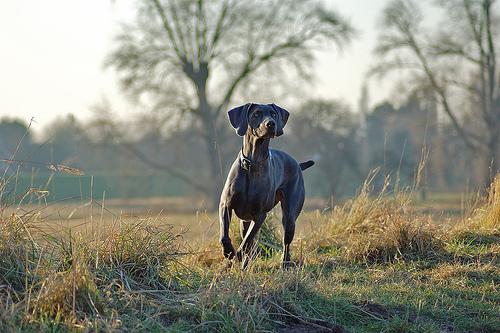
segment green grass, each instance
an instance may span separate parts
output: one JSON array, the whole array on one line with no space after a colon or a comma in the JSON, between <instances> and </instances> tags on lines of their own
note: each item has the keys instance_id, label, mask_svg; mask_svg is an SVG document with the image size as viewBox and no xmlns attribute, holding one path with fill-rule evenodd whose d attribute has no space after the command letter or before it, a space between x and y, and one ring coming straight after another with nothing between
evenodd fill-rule
<instances>
[{"instance_id":1,"label":"green grass","mask_svg":"<svg viewBox=\"0 0 500 333\"><path fill-rule=\"evenodd\" d=\"M262 243L260 254L245 272L223 260L220 247L216 242L196 243L168 225L173 221L162 216L130 218L114 216L105 224L97 213L82 227L49 232L43 227L43 212L0 211L0 332L132 331L167 332L257 332L267 331L290 332L500 332L500 208L500 181L496 181L485 203L455 227L440 224L412 210L411 193L372 195L366 183L356 198L326 214L306 215L316 232L305 232L293 242L293 257L297 266L284 272L281 268L278 247L280 228L269 224L260 236Z\"/></svg>"}]
</instances>

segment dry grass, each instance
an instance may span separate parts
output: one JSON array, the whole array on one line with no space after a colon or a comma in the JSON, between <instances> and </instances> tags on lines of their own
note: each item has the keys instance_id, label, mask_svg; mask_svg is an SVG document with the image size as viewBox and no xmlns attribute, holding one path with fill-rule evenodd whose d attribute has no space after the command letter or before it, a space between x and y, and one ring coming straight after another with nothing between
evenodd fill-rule
<instances>
[{"instance_id":1,"label":"dry grass","mask_svg":"<svg viewBox=\"0 0 500 333\"><path fill-rule=\"evenodd\" d=\"M44 233L39 227L43 220L32 218L40 215L31 211L22 216L14 214L0 219L0 304L2 312L0 319L0 331L7 332L23 327L30 329L37 327L41 329L47 325L53 328L79 329L84 327L88 329L106 328L110 330L120 326L111 304L139 304L143 296L137 291L144 290L158 292L175 290L179 284L176 280L185 270L179 262L179 257L185 254L185 244L180 235L173 232L171 227L162 224L158 218L137 219L132 222L118 220L116 224L103 227L81 228L76 233L70 229L53 234ZM0 217L3 212L0 206Z\"/></svg>"},{"instance_id":2,"label":"dry grass","mask_svg":"<svg viewBox=\"0 0 500 333\"><path fill-rule=\"evenodd\" d=\"M335 332L416 332L469 331L496 332L500 329L498 289L500 272L498 258L499 241L500 183L498 179L492 186L488 199L452 232L413 210L411 191L390 192L387 187L375 195L368 180L360 190L358 196L327 214L307 215L313 231L295 239L293 253L298 265L289 271L280 270L279 248L281 244L279 223L267 223L260 235L262 253L244 273L235 264L230 268L224 265L219 245L212 241L194 245L169 225L171 218L152 216L145 218L112 216L109 223L102 223L104 207L96 205L102 215L86 219L85 225L51 232L44 228L43 211L5 213L0 206L0 331L153 331L252 332L256 331ZM239 233L237 223L233 223L234 241Z\"/></svg>"},{"instance_id":3,"label":"dry grass","mask_svg":"<svg viewBox=\"0 0 500 333\"><path fill-rule=\"evenodd\" d=\"M317 234L316 244L312 244L324 249L333 246L341 249L342 257L347 260L371 262L389 262L401 259L408 259L414 256L432 256L443 247L439 231L429 216L417 215L414 211L411 202L413 196L411 192L400 191L389 193L388 188L389 184L387 181L379 194L373 195L370 179L364 183L356 197L339 207L335 207L330 217L330 221L321 228Z\"/></svg>"},{"instance_id":4,"label":"dry grass","mask_svg":"<svg viewBox=\"0 0 500 333\"><path fill-rule=\"evenodd\" d=\"M72 322L83 319L89 314L96 316L103 312L103 306L94 278L89 271L88 267L83 265L81 262L77 262L71 270L50 273L43 281L35 298L30 305L31 313L36 316L46 316L60 320L65 320ZM31 291L38 289L34 287Z\"/></svg>"},{"instance_id":5,"label":"dry grass","mask_svg":"<svg viewBox=\"0 0 500 333\"><path fill-rule=\"evenodd\" d=\"M173 233L171 226L165 225L156 219L146 219L142 221L124 224L117 229L111 226L100 231L101 238L87 245L85 251L89 259L89 264L94 267L104 277L109 280L118 279L124 283L128 288L141 288L168 289L172 282L165 278L174 275L178 267L178 256L183 252L181 235Z\"/></svg>"},{"instance_id":6,"label":"dry grass","mask_svg":"<svg viewBox=\"0 0 500 333\"><path fill-rule=\"evenodd\" d=\"M457 230L462 231L468 231L473 230L493 234L500 234L500 175L498 175L491 184L487 194L485 203L473 211L470 217L466 218L462 223L457 226Z\"/></svg>"}]
</instances>

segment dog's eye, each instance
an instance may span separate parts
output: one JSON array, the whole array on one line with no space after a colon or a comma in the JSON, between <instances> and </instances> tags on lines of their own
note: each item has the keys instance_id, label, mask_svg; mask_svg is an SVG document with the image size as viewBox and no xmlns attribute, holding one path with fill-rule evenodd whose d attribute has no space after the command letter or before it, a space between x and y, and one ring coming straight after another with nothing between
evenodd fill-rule
<instances>
[{"instance_id":1,"label":"dog's eye","mask_svg":"<svg viewBox=\"0 0 500 333\"><path fill-rule=\"evenodd\" d=\"M260 117L260 112L256 111L258 112L254 112L253 117L256 118Z\"/></svg>"},{"instance_id":2,"label":"dog's eye","mask_svg":"<svg viewBox=\"0 0 500 333\"><path fill-rule=\"evenodd\" d=\"M275 118L276 116L276 112L272 111L270 113L271 117Z\"/></svg>"}]
</instances>

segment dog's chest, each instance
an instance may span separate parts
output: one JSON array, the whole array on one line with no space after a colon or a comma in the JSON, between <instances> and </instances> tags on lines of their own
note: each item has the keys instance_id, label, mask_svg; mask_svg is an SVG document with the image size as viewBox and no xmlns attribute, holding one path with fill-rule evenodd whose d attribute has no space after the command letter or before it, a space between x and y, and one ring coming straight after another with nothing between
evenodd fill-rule
<instances>
[{"instance_id":1,"label":"dog's chest","mask_svg":"<svg viewBox=\"0 0 500 333\"><path fill-rule=\"evenodd\" d=\"M275 191L273 185L268 177L253 178L245 175L236 179L233 189L231 199L231 206L234 210L237 216L242 219L252 219L271 210L274 205Z\"/></svg>"}]
</instances>

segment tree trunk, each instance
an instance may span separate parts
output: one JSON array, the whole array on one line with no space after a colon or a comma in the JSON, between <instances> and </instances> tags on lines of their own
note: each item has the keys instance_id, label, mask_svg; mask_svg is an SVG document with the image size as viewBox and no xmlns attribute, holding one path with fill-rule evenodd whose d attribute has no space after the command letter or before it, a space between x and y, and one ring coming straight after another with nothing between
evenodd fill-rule
<instances>
[{"instance_id":1,"label":"tree trunk","mask_svg":"<svg viewBox=\"0 0 500 333\"><path fill-rule=\"evenodd\" d=\"M198 98L198 114L202 122L202 126L204 131L203 139L204 139L207 151L207 160L210 174L209 183L210 192L208 193L209 205L209 210L216 210L218 206L223 182L222 176L223 172L220 162L219 150L218 146L220 143L217 136L216 125L217 115L214 111L214 109L207 100L206 91L209 73L208 68L208 64L201 63L198 71L194 72L190 76L195 85Z\"/></svg>"},{"instance_id":2,"label":"tree trunk","mask_svg":"<svg viewBox=\"0 0 500 333\"><path fill-rule=\"evenodd\" d=\"M210 186L211 192L209 195L210 205L209 209L214 210L218 207L223 181L222 177L223 171L220 162L219 150L218 146L219 144L215 127L215 119L216 115L212 115L209 103L202 107L207 109L202 115L203 125L205 128L205 133L204 138L207 150L207 155L210 173Z\"/></svg>"}]
</instances>

